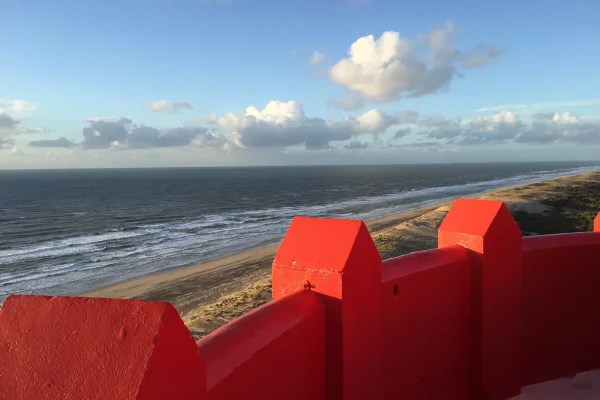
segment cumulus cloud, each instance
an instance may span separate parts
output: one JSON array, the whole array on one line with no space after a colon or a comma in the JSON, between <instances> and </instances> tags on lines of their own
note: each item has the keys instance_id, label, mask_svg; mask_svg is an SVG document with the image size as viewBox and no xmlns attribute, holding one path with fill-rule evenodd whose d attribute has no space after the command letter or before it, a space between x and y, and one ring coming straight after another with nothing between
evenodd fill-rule
<instances>
[{"instance_id":1,"label":"cumulus cloud","mask_svg":"<svg viewBox=\"0 0 600 400\"><path fill-rule=\"evenodd\" d=\"M348 93L341 101L333 100L328 101L328 105L344 110L355 110L359 109L364 108L365 104L364 103L364 99L360 96L353 93Z\"/></svg>"},{"instance_id":2,"label":"cumulus cloud","mask_svg":"<svg viewBox=\"0 0 600 400\"><path fill-rule=\"evenodd\" d=\"M54 148L72 148L77 146L75 143L69 140L64 137L60 137L59 139L54 139L42 140L32 141L27 144L31 147Z\"/></svg>"},{"instance_id":3,"label":"cumulus cloud","mask_svg":"<svg viewBox=\"0 0 600 400\"><path fill-rule=\"evenodd\" d=\"M459 51L451 42L456 34L456 27L450 21L443 27L432 31L415 39L402 38L398 32L390 31L384 32L378 40L372 35L361 37L351 45L348 57L337 62L329 71L329 80L364 98L368 102L376 103L393 101L405 97L419 97L434 93L448 86L459 73L459 67L468 68L482 67L495 59L500 52L489 47L481 46L470 52Z\"/></svg>"},{"instance_id":4,"label":"cumulus cloud","mask_svg":"<svg viewBox=\"0 0 600 400\"><path fill-rule=\"evenodd\" d=\"M579 116L569 112L559 113L539 113L534 115L530 123L526 123L511 111L503 111L489 116L479 116L465 123L458 119L448 119L441 117L422 117L415 124L418 131L431 139L439 141L445 141L445 144L468 145L498 144L510 142L540 144L561 143L584 144L600 144L600 119L588 120L582 120Z\"/></svg>"},{"instance_id":5,"label":"cumulus cloud","mask_svg":"<svg viewBox=\"0 0 600 400\"><path fill-rule=\"evenodd\" d=\"M163 129L159 129L142 124L138 125L128 118L121 118L116 120L97 119L87 119L88 127L83 128L83 148L90 149L124 149L128 148L135 149L140 149L174 147L180 147L190 145L195 145L201 147L223 147L227 142L227 138L222 135L209 132L207 128L199 126L187 126Z\"/></svg>"},{"instance_id":6,"label":"cumulus cloud","mask_svg":"<svg viewBox=\"0 0 600 400\"><path fill-rule=\"evenodd\" d=\"M93 117L85 118L83 121L83 122L90 123L101 121L105 121L110 122L110 121L114 122L119 120L120 118L113 117L109 117L105 116L106 117Z\"/></svg>"},{"instance_id":7,"label":"cumulus cloud","mask_svg":"<svg viewBox=\"0 0 600 400\"><path fill-rule=\"evenodd\" d=\"M344 147L345 149L356 150L362 150L368 148L369 144L368 142L362 142L354 140L352 141L351 141L346 145Z\"/></svg>"},{"instance_id":8,"label":"cumulus cloud","mask_svg":"<svg viewBox=\"0 0 600 400\"><path fill-rule=\"evenodd\" d=\"M501 55L501 51L496 48L481 45L476 47L473 51L464 53L460 53L457 55L457 59L460 64L463 68L477 68L485 66L491 63Z\"/></svg>"},{"instance_id":9,"label":"cumulus cloud","mask_svg":"<svg viewBox=\"0 0 600 400\"><path fill-rule=\"evenodd\" d=\"M448 119L441 117L433 116L435 117L426 117L416 122L418 126L428 129L427 134L431 139L452 139L462 134L463 130L460 119Z\"/></svg>"},{"instance_id":10,"label":"cumulus cloud","mask_svg":"<svg viewBox=\"0 0 600 400\"><path fill-rule=\"evenodd\" d=\"M324 59L325 55L323 52L315 51L314 51L312 55L307 59L307 63L311 65L316 65L321 63Z\"/></svg>"},{"instance_id":11,"label":"cumulus cloud","mask_svg":"<svg viewBox=\"0 0 600 400\"><path fill-rule=\"evenodd\" d=\"M217 124L218 122L219 117L215 114L212 114L206 117L203 117L199 119L199 122L203 124L207 124L211 125L213 124Z\"/></svg>"},{"instance_id":12,"label":"cumulus cloud","mask_svg":"<svg viewBox=\"0 0 600 400\"><path fill-rule=\"evenodd\" d=\"M11 136L15 133L20 124L20 122L15 119L4 110L0 108L0 149L10 148L14 146L16 142Z\"/></svg>"},{"instance_id":13,"label":"cumulus cloud","mask_svg":"<svg viewBox=\"0 0 600 400\"><path fill-rule=\"evenodd\" d=\"M182 111L188 111L193 110L193 106L187 102L174 102L169 106L166 100L161 100L152 102L150 107L151 111L160 113L169 114L174 114L178 113Z\"/></svg>"},{"instance_id":14,"label":"cumulus cloud","mask_svg":"<svg viewBox=\"0 0 600 400\"><path fill-rule=\"evenodd\" d=\"M34 134L51 132L51 130L45 127L37 126L39 127L31 128L26 128L22 131L25 133Z\"/></svg>"},{"instance_id":15,"label":"cumulus cloud","mask_svg":"<svg viewBox=\"0 0 600 400\"><path fill-rule=\"evenodd\" d=\"M16 156L25 156L25 153L20 150L17 146L13 146L10 151L11 155Z\"/></svg>"},{"instance_id":16,"label":"cumulus cloud","mask_svg":"<svg viewBox=\"0 0 600 400\"><path fill-rule=\"evenodd\" d=\"M20 122L12 117L2 109L0 109L0 149L10 148L16 144L15 140L11 136L16 132Z\"/></svg>"},{"instance_id":17,"label":"cumulus cloud","mask_svg":"<svg viewBox=\"0 0 600 400\"><path fill-rule=\"evenodd\" d=\"M171 147L178 147L188 145L195 141L202 143L209 143L213 135L209 133L207 129L202 127L185 127L169 129L163 131L143 125L133 129L128 137L128 144L129 148L148 148Z\"/></svg>"},{"instance_id":18,"label":"cumulus cloud","mask_svg":"<svg viewBox=\"0 0 600 400\"><path fill-rule=\"evenodd\" d=\"M15 140L9 137L4 137L0 136L0 149L9 148L15 145Z\"/></svg>"},{"instance_id":19,"label":"cumulus cloud","mask_svg":"<svg viewBox=\"0 0 600 400\"><path fill-rule=\"evenodd\" d=\"M109 148L114 145L114 142L120 143L126 141L128 136L132 121L126 118L122 118L117 121L109 121L103 120L93 121L89 121L89 126L83 129L83 134L84 138L83 143L83 147L89 149L102 149Z\"/></svg>"},{"instance_id":20,"label":"cumulus cloud","mask_svg":"<svg viewBox=\"0 0 600 400\"><path fill-rule=\"evenodd\" d=\"M593 144L600 143L600 120L583 121L577 116L569 112L563 113L542 113L534 115L531 127L523 132L517 139L518 142L535 143L552 143L556 142L586 144Z\"/></svg>"},{"instance_id":21,"label":"cumulus cloud","mask_svg":"<svg viewBox=\"0 0 600 400\"><path fill-rule=\"evenodd\" d=\"M23 100L2 100L0 103L4 108L13 113L21 113L33 111L37 109L36 105L30 102Z\"/></svg>"},{"instance_id":22,"label":"cumulus cloud","mask_svg":"<svg viewBox=\"0 0 600 400\"><path fill-rule=\"evenodd\" d=\"M394 114L399 121L403 123L408 123L412 124L417 122L419 118L419 114L420 115L418 111L408 110L403 110L405 111L401 111L394 113Z\"/></svg>"},{"instance_id":23,"label":"cumulus cloud","mask_svg":"<svg viewBox=\"0 0 600 400\"><path fill-rule=\"evenodd\" d=\"M459 144L479 144L504 142L516 138L523 130L525 126L521 120L513 113L509 111L504 111L488 117L479 116L464 125L460 119L448 119L441 117L427 117L422 119L417 122L419 126L427 129L423 132L430 138L440 140L449 140L460 139Z\"/></svg>"},{"instance_id":24,"label":"cumulus cloud","mask_svg":"<svg viewBox=\"0 0 600 400\"><path fill-rule=\"evenodd\" d=\"M405 144L397 145L389 144L388 147L401 148L426 148L439 147L443 145L443 143L431 141L427 141L423 142L417 142Z\"/></svg>"},{"instance_id":25,"label":"cumulus cloud","mask_svg":"<svg viewBox=\"0 0 600 400\"><path fill-rule=\"evenodd\" d=\"M516 138L522 131L524 127L523 122L512 112L508 111L504 111L494 115L489 118L481 117L477 117L471 121L467 130L464 135L470 144L490 142L504 142Z\"/></svg>"},{"instance_id":26,"label":"cumulus cloud","mask_svg":"<svg viewBox=\"0 0 600 400\"><path fill-rule=\"evenodd\" d=\"M580 107L591 106L600 104L600 99L584 99L580 100L572 100L549 102L527 103L510 104L484 107L473 110L475 112L480 112L499 111L508 110L515 111L513 110L548 109L552 109L570 107Z\"/></svg>"},{"instance_id":27,"label":"cumulus cloud","mask_svg":"<svg viewBox=\"0 0 600 400\"><path fill-rule=\"evenodd\" d=\"M245 147L287 147L297 145L303 145L308 149L320 149L327 148L332 141L345 141L356 135L363 134L379 134L385 132L388 127L399 122L397 117L388 115L378 110L370 110L357 117L348 117L339 121L330 121L319 118L310 118L306 116L302 105L293 101L286 102L276 101L270 101L262 111L255 107L248 107L244 114L237 114L229 113L215 120L219 129L234 134L237 143Z\"/></svg>"},{"instance_id":28,"label":"cumulus cloud","mask_svg":"<svg viewBox=\"0 0 600 400\"><path fill-rule=\"evenodd\" d=\"M15 119L10 115L4 111L5 110L0 109L0 135L3 131L5 134L10 132L10 133L21 123Z\"/></svg>"},{"instance_id":29,"label":"cumulus cloud","mask_svg":"<svg viewBox=\"0 0 600 400\"><path fill-rule=\"evenodd\" d=\"M411 133L411 128L409 127L405 128L402 128L397 130L394 134L393 139L396 140L404 137Z\"/></svg>"}]
</instances>

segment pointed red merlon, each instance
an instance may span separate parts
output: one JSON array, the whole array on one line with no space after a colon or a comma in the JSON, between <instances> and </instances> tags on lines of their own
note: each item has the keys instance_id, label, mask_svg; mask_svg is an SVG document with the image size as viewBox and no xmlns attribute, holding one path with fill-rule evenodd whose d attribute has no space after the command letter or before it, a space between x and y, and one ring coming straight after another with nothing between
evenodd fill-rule
<instances>
[{"instance_id":1,"label":"pointed red merlon","mask_svg":"<svg viewBox=\"0 0 600 400\"><path fill-rule=\"evenodd\" d=\"M469 250L472 268L471 275L471 366L472 398L491 400L503 400L520 394L520 343L522 280L522 232L502 201L466 200L456 200L440 227L438 233L438 247L461 245Z\"/></svg>"},{"instance_id":2,"label":"pointed red merlon","mask_svg":"<svg viewBox=\"0 0 600 400\"><path fill-rule=\"evenodd\" d=\"M273 297L277 299L298 289L310 289L319 294L326 312L327 398L333 400L341 399L348 400L372 398L380 398L382 381L381 374L381 328L382 320L381 291L381 258L364 223L360 221L295 217L273 262Z\"/></svg>"},{"instance_id":3,"label":"pointed red merlon","mask_svg":"<svg viewBox=\"0 0 600 400\"><path fill-rule=\"evenodd\" d=\"M182 399L204 399L206 388L204 366L192 337L175 309L168 303L156 302L152 303L130 300L67 297L11 296L6 299L0 311L0 399L101 399L140 400L173 398Z\"/></svg>"}]
</instances>

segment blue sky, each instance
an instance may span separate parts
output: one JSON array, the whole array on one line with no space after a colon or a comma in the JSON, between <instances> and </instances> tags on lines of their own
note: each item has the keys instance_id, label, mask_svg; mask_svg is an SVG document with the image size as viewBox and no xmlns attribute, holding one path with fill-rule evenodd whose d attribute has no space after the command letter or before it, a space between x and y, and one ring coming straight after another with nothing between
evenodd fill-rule
<instances>
[{"instance_id":1,"label":"blue sky","mask_svg":"<svg viewBox=\"0 0 600 400\"><path fill-rule=\"evenodd\" d=\"M0 16L0 83L0 168L39 168L361 163L596 159L600 144L600 4L596 1L507 1L490 3L478 1L437 1L407 2L375 0L323 0L319 1L215 0L63 0L59 1L3 0ZM356 107L341 109L331 105L346 98ZM348 52L355 41L363 43L352 58ZM392 32L385 41L377 42L384 32Z\"/></svg>"}]
</instances>

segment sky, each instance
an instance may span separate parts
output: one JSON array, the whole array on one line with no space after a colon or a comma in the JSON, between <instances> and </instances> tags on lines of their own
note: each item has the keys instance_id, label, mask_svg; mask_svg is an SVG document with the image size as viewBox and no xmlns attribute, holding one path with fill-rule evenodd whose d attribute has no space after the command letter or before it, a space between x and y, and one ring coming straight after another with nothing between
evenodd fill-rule
<instances>
[{"instance_id":1,"label":"sky","mask_svg":"<svg viewBox=\"0 0 600 400\"><path fill-rule=\"evenodd\" d=\"M365 164L450 162L598 160L600 148L600 4L597 0L488 2L467 0L403 2L388 0L1 0L0 13L0 169Z\"/></svg>"}]
</instances>

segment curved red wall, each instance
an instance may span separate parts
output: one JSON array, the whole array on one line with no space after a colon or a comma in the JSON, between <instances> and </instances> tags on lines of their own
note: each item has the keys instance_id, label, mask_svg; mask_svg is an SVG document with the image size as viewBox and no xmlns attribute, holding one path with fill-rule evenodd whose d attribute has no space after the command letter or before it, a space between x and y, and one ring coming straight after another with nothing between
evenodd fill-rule
<instances>
[{"instance_id":1,"label":"curved red wall","mask_svg":"<svg viewBox=\"0 0 600 400\"><path fill-rule=\"evenodd\" d=\"M519 228L502 202L458 199L439 228L439 248L382 261L364 223L357 221L295 218L273 262L273 301L222 327L195 344L173 307L165 303L68 297L10 296L0 310L0 399L221 399L257 398L266 399L317 399L506 400L518 394L523 386L600 368L600 232L522 238Z\"/></svg>"},{"instance_id":2,"label":"curved red wall","mask_svg":"<svg viewBox=\"0 0 600 400\"><path fill-rule=\"evenodd\" d=\"M523 239L523 314L521 351L522 355L522 385L524 386L557 378L600 367L600 233L592 232L528 237Z\"/></svg>"}]
</instances>

